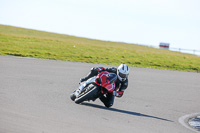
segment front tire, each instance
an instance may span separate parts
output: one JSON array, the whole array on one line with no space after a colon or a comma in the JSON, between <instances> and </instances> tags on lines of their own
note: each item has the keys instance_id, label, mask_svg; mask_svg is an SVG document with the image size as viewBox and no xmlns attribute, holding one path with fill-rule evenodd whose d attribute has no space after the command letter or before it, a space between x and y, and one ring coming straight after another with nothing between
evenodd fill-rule
<instances>
[{"instance_id":1,"label":"front tire","mask_svg":"<svg viewBox=\"0 0 200 133\"><path fill-rule=\"evenodd\" d=\"M78 104L83 102L84 101L89 100L89 98L92 98L96 93L97 95L98 89L95 85L93 88L83 94L82 94L77 98L75 99L75 103L77 103Z\"/></svg>"},{"instance_id":2,"label":"front tire","mask_svg":"<svg viewBox=\"0 0 200 133\"><path fill-rule=\"evenodd\" d=\"M75 94L73 92L70 96L70 97L73 102L76 98Z\"/></svg>"}]
</instances>

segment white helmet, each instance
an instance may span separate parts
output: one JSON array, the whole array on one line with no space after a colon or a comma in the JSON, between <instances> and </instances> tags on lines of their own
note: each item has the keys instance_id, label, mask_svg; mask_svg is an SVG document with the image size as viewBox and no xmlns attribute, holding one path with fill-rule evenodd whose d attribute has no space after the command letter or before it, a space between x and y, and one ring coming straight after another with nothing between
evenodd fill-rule
<instances>
[{"instance_id":1,"label":"white helmet","mask_svg":"<svg viewBox=\"0 0 200 133\"><path fill-rule=\"evenodd\" d=\"M120 65L117 69L117 75L119 80L121 81L125 81L127 78L129 74L129 69L127 65L123 63L123 64Z\"/></svg>"}]
</instances>

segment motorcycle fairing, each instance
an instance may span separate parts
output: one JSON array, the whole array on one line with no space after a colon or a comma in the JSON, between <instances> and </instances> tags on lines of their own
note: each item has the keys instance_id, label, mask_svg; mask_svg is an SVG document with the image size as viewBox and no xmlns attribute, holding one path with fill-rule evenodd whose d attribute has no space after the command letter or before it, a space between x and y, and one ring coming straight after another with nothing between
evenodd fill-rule
<instances>
[{"instance_id":1,"label":"motorcycle fairing","mask_svg":"<svg viewBox=\"0 0 200 133\"><path fill-rule=\"evenodd\" d=\"M116 74L107 72L108 71L105 71L101 72L101 73L97 75L95 83L105 88L106 88L107 92L111 93L115 88L115 80L117 79L117 75ZM104 93L106 92L101 92Z\"/></svg>"}]
</instances>

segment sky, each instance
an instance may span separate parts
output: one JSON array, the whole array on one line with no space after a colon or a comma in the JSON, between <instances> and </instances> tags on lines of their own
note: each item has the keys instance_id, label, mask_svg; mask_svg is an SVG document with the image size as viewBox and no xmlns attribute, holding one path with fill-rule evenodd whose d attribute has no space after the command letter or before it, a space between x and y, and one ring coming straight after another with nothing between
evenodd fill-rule
<instances>
[{"instance_id":1,"label":"sky","mask_svg":"<svg viewBox=\"0 0 200 133\"><path fill-rule=\"evenodd\" d=\"M39 30L83 37L101 40L131 43L138 44L157 46L162 42L170 43L170 47L174 48L191 49L200 50L200 0L0 0L0 24L8 25Z\"/></svg>"}]
</instances>

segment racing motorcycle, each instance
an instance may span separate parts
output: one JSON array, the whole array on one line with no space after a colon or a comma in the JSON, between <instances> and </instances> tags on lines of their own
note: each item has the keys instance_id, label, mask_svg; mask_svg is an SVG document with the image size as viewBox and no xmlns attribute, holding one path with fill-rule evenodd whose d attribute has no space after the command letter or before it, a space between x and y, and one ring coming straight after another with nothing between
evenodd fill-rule
<instances>
[{"instance_id":1,"label":"racing motorcycle","mask_svg":"<svg viewBox=\"0 0 200 133\"><path fill-rule=\"evenodd\" d=\"M70 96L71 100L78 104L83 102L86 101L90 101L90 100L94 101L98 98L105 94L109 93L113 93L113 92L115 89L115 80L117 79L117 75L114 73L110 73L106 71L104 71L98 74L98 75L91 78L84 82L80 83L80 84L77 90L74 91Z\"/></svg>"}]
</instances>

